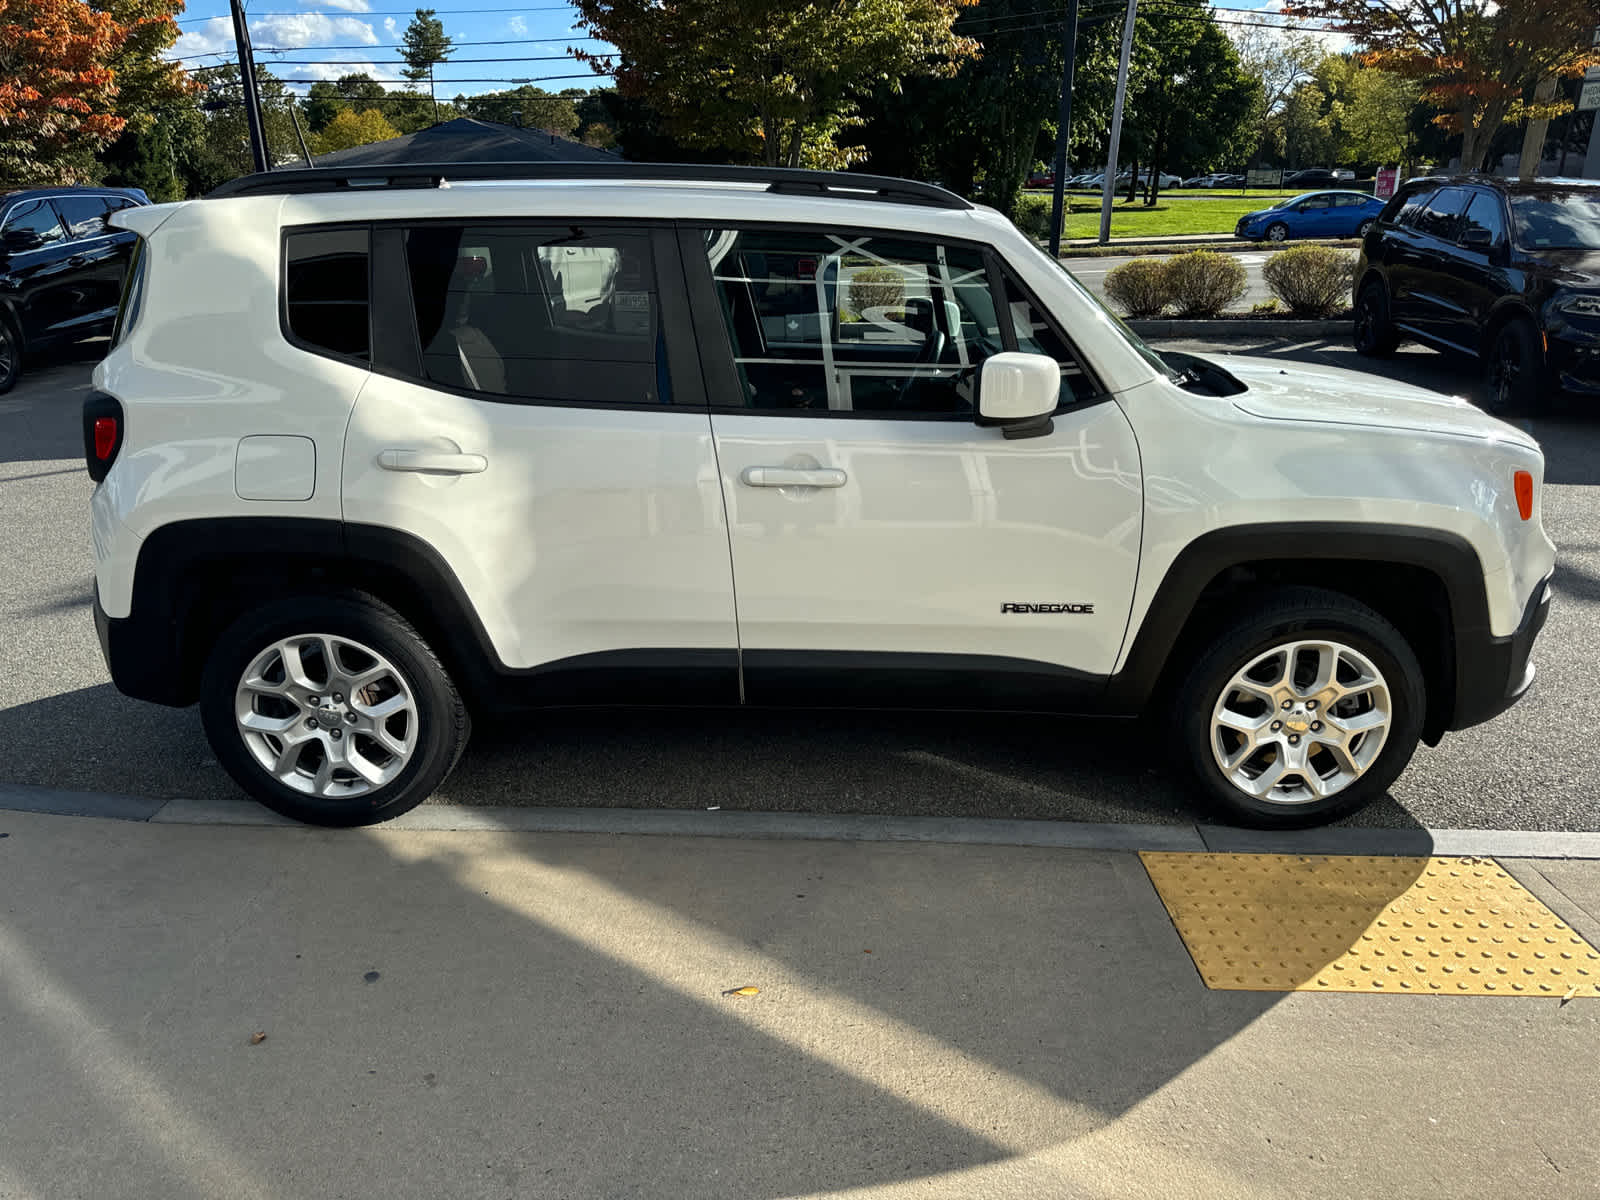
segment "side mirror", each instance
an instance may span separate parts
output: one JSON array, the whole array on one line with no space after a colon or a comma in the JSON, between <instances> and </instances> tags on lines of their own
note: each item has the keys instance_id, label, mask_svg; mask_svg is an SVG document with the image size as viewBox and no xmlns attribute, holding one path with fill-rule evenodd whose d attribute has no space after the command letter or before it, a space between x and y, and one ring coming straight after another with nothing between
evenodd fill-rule
<instances>
[{"instance_id":1,"label":"side mirror","mask_svg":"<svg viewBox=\"0 0 1600 1200\"><path fill-rule=\"evenodd\" d=\"M1006 438L1042 436L1054 430L1052 416L1059 402L1061 382L1060 363L1046 355L1012 351L992 355L982 363L978 376L977 403L977 424L1000 427Z\"/></svg>"},{"instance_id":2,"label":"side mirror","mask_svg":"<svg viewBox=\"0 0 1600 1200\"><path fill-rule=\"evenodd\" d=\"M37 231L30 229L9 229L0 236L0 247L10 253L17 253L26 252L37 248L43 243Z\"/></svg>"},{"instance_id":3,"label":"side mirror","mask_svg":"<svg viewBox=\"0 0 1600 1200\"><path fill-rule=\"evenodd\" d=\"M1475 226L1464 231L1460 239L1460 244L1464 247L1488 250L1493 246L1494 239L1490 230Z\"/></svg>"}]
</instances>

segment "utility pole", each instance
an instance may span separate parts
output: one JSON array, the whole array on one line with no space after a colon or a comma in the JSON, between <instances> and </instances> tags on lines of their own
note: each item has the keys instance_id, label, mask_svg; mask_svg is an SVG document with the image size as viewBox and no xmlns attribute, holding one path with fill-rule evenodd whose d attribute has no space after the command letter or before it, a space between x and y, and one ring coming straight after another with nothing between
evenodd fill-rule
<instances>
[{"instance_id":1,"label":"utility pole","mask_svg":"<svg viewBox=\"0 0 1600 1200\"><path fill-rule=\"evenodd\" d=\"M1064 46L1064 61L1054 162L1053 197L1049 238L1049 253L1053 258L1058 256L1060 251L1061 231L1064 218L1064 190L1068 155L1078 19L1078 0L1069 0Z\"/></svg>"},{"instance_id":2,"label":"utility pole","mask_svg":"<svg viewBox=\"0 0 1600 1200\"><path fill-rule=\"evenodd\" d=\"M270 171L271 167L266 145L257 89L253 54L241 0L229 0L236 43L236 49L254 169L258 172Z\"/></svg>"},{"instance_id":3,"label":"utility pole","mask_svg":"<svg viewBox=\"0 0 1600 1200\"><path fill-rule=\"evenodd\" d=\"M1120 138L1138 0L1129 0L1122 39L1109 148L1109 157L1103 185L1102 207L1099 240L1100 245L1108 244Z\"/></svg>"}]
</instances>

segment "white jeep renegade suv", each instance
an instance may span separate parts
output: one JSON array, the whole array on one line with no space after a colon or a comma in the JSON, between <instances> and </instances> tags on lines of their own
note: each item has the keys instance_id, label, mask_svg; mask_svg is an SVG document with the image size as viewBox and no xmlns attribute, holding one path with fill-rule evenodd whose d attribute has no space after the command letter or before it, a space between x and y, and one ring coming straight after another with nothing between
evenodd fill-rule
<instances>
[{"instance_id":1,"label":"white jeep renegade suv","mask_svg":"<svg viewBox=\"0 0 1600 1200\"><path fill-rule=\"evenodd\" d=\"M217 757L243 788L279 812L325 825L369 823L409 810L440 783L464 749L470 714L521 705L623 704L937 706L1145 715L1163 723L1199 789L1236 819L1273 826L1329 820L1384 792L1417 746L1499 714L1531 684L1530 647L1546 616L1555 550L1539 524L1543 458L1534 440L1462 402L1355 373L1152 352L1000 215L932 186L857 174L621 164L288 170L236 180L202 201L125 210L113 220L141 236L117 329L84 411L97 572L96 625L115 684L132 697L199 708Z\"/></svg>"}]
</instances>

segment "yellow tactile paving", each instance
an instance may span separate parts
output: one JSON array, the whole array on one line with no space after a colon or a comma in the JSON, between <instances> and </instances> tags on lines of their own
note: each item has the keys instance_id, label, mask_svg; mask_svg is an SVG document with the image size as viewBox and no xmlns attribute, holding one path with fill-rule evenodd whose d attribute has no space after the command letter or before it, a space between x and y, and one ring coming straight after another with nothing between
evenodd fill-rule
<instances>
[{"instance_id":1,"label":"yellow tactile paving","mask_svg":"<svg viewBox=\"0 0 1600 1200\"><path fill-rule=\"evenodd\" d=\"M1492 860L1477 858L1419 858L1151 852L1140 857L1208 988L1234 990L1399 992L1465 995L1600 996L1600 954Z\"/></svg>"}]
</instances>

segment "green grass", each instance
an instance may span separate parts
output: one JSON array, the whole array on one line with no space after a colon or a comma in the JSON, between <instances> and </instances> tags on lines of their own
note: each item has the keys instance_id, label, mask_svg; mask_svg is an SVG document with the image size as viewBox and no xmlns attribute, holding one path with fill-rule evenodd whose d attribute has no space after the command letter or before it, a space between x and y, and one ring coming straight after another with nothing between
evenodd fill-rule
<instances>
[{"instance_id":1,"label":"green grass","mask_svg":"<svg viewBox=\"0 0 1600 1200\"><path fill-rule=\"evenodd\" d=\"M1205 197L1163 194L1154 208L1146 207L1141 200L1130 205L1124 198L1117 201L1112 209L1111 237L1157 236L1232 232L1239 218L1246 213L1272 206L1272 197L1209 196ZM1097 198L1074 196L1063 226L1063 238L1068 239L1097 237L1099 232L1101 206Z\"/></svg>"}]
</instances>

